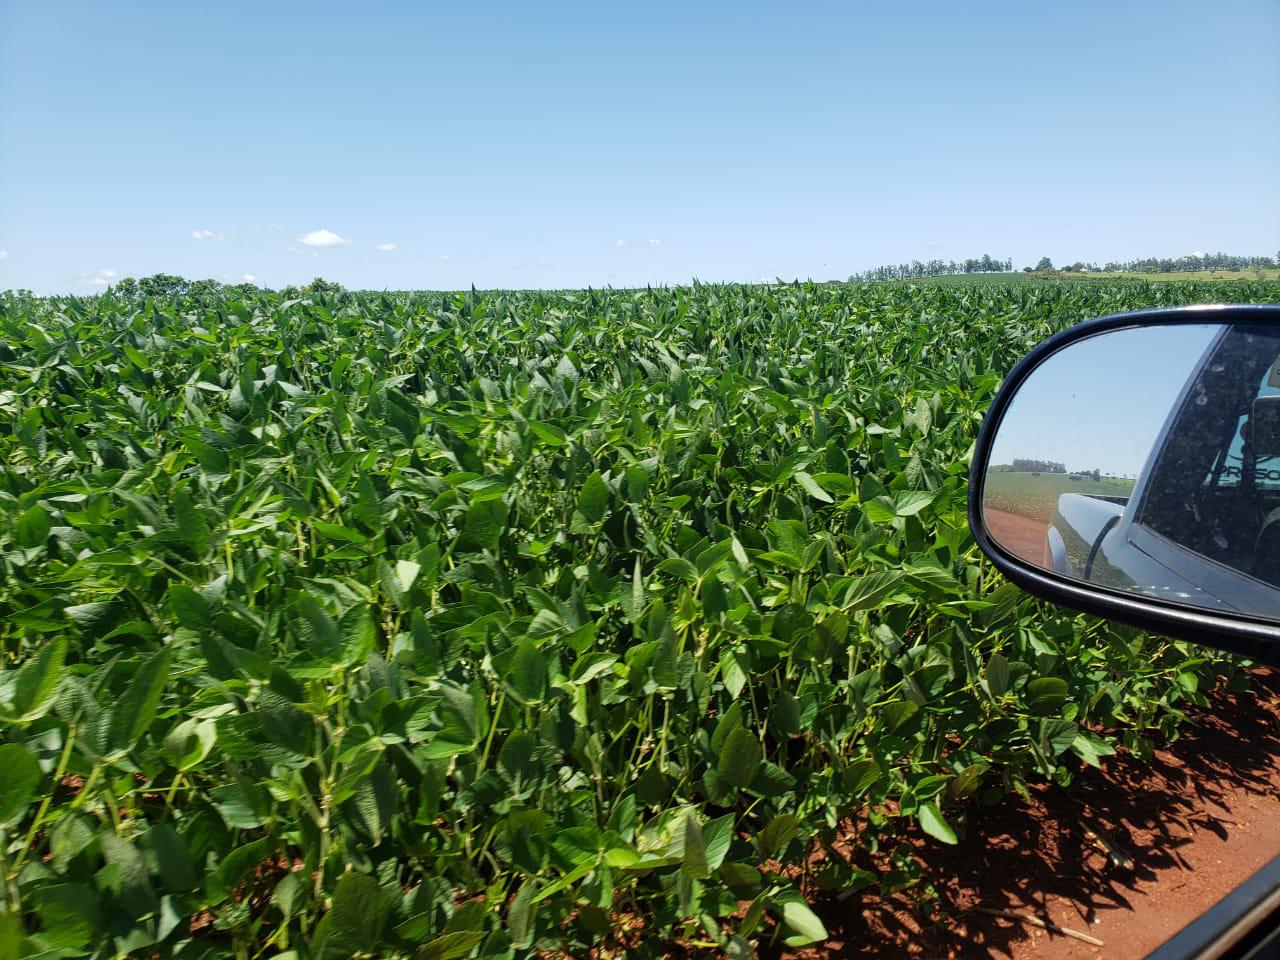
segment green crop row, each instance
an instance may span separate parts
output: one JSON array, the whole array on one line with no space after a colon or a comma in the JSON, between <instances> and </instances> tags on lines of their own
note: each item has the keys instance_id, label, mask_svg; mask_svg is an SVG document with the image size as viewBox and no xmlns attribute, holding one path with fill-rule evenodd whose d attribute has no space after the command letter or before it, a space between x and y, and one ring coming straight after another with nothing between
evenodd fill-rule
<instances>
[{"instance_id":1,"label":"green crop row","mask_svg":"<svg viewBox=\"0 0 1280 960\"><path fill-rule=\"evenodd\" d=\"M824 890L908 887L915 875L894 837L919 829L944 844L965 830L965 811L1124 749L1147 752L1215 682L1242 680L1228 660L1031 602L980 560L964 521L968 458L987 402L1019 356L1048 333L1110 310L1217 299L1213 283L995 283L726 287L610 292L316 295L299 301L242 292L167 300L0 297L0 872L0 956L501 958L537 954L662 954L666 944L748 957L763 938L800 946L826 937L811 903ZM895 869L873 874L842 855L848 843L890 855ZM1234 298L1276 299L1278 284L1239 282Z\"/></svg>"}]
</instances>

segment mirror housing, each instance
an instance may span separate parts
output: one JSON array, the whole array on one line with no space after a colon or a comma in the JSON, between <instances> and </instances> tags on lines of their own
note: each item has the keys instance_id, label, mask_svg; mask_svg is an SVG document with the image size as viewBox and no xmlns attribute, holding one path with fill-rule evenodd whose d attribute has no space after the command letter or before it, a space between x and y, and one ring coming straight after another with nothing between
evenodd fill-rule
<instances>
[{"instance_id":1,"label":"mirror housing","mask_svg":"<svg viewBox=\"0 0 1280 960\"><path fill-rule=\"evenodd\" d=\"M1257 581L1242 560L1233 567L1180 549L1159 531L1134 530L1132 541L1142 563L1166 562L1178 590L1153 583L1130 584L1126 590L1089 574L1093 564L1107 565L1099 550L1109 530L1134 521L1134 514L1150 497L1162 456L1169 457L1178 418L1205 408L1206 397L1229 393L1233 405L1214 422L1235 428L1234 411L1240 408L1244 459L1232 476L1251 489L1255 473L1247 466L1280 455L1280 395L1254 395L1232 363L1217 362L1215 350L1231 335L1248 345L1261 333L1268 353L1280 339L1280 305L1178 307L1111 315L1073 326L1038 345L1009 373L986 414L973 454L968 501L969 524L980 549L1009 580L1042 599L1158 634L1218 647L1265 663L1280 664L1280 587ZM1155 327L1200 327L1210 348L1198 347L1186 364L1192 373L1169 384L1176 399L1143 469L1126 476L1103 463L1073 462L1087 459L1048 424L1041 432L1049 449L993 464L992 455L1005 422L1020 391L1039 370L1045 381L1065 352L1091 339L1095 354L1104 335ZM986 494L992 477L1008 485L1014 472L1048 492L1036 510L1039 526L1016 534L1011 526L993 533L992 522L1003 518ZM1219 603L1220 585L1233 577L1243 583L1246 602ZM1196 526L1199 537L1208 536L1210 522L1193 503L1179 523ZM1124 410L1111 405L1113 414L1097 425L1124 440ZM1264 384L1280 392L1280 359L1268 356ZM1188 466L1177 480L1188 489L1202 477L1196 459L1187 457ZM1073 524L1086 532L1082 544L1065 542L1061 528L1070 532ZM1144 355L1133 362L1147 377L1158 376ZM1081 368L1080 393L1092 388L1092 370ZM1205 570L1204 593L1195 588L1197 563ZM1280 508L1264 527L1280 532ZM1174 331L1189 342L1197 341L1191 330ZM1214 469L1221 473L1226 449Z\"/></svg>"}]
</instances>

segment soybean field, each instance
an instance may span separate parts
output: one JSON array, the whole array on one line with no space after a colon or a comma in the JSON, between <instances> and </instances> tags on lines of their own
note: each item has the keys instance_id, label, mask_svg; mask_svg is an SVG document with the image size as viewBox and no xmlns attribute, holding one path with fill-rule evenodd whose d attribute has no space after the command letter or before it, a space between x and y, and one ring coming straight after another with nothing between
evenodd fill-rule
<instances>
[{"instance_id":1,"label":"soybean field","mask_svg":"<svg viewBox=\"0 0 1280 960\"><path fill-rule=\"evenodd\" d=\"M1000 281L977 283L806 284L560 292L369 293L226 290L159 299L111 292L88 298L0 295L0 955L56 957L509 958L531 956L752 956L758 949L820 945L827 936L814 904L829 896L913 888L919 870L903 837L950 845L966 830L967 814L1126 751L1145 757L1215 685L1248 682L1233 659L1056 609L1025 597L980 559L965 522L968 459L987 403L1021 354L1053 331L1104 312L1223 299L1276 301L1280 282ZM846 855L849 847L877 854L881 869Z\"/></svg>"}]
</instances>

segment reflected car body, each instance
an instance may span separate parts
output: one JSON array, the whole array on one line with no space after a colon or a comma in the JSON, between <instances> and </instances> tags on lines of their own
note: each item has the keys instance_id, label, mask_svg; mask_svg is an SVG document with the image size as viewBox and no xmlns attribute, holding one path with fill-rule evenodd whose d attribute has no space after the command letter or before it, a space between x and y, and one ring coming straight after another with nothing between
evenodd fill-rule
<instances>
[{"instance_id":1,"label":"reflected car body","mask_svg":"<svg viewBox=\"0 0 1280 960\"><path fill-rule=\"evenodd\" d=\"M1228 327L1212 342L1184 387L1129 497L1107 497L1069 493L1058 497L1046 535L1044 565L1062 575L1098 585L1209 609L1280 616L1280 571L1272 541L1280 539L1280 484L1270 483L1270 469L1252 453L1250 438L1259 385L1276 376L1280 339L1271 327Z\"/></svg>"}]
</instances>

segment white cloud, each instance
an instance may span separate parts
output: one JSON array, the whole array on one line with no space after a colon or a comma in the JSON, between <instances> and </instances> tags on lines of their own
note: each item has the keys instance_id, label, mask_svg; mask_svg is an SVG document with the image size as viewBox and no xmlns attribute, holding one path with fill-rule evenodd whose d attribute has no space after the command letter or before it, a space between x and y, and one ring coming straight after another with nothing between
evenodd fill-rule
<instances>
[{"instance_id":1,"label":"white cloud","mask_svg":"<svg viewBox=\"0 0 1280 960\"><path fill-rule=\"evenodd\" d=\"M659 239L654 239L652 238L647 241L648 245L652 248L658 248L662 246L662 241Z\"/></svg>"},{"instance_id":2,"label":"white cloud","mask_svg":"<svg viewBox=\"0 0 1280 960\"><path fill-rule=\"evenodd\" d=\"M2 261L10 259L10 253L6 250L0 250L0 261Z\"/></svg>"},{"instance_id":3,"label":"white cloud","mask_svg":"<svg viewBox=\"0 0 1280 960\"><path fill-rule=\"evenodd\" d=\"M941 245L939 240L934 239L927 241L927 246L931 249L935 249Z\"/></svg>"},{"instance_id":4,"label":"white cloud","mask_svg":"<svg viewBox=\"0 0 1280 960\"><path fill-rule=\"evenodd\" d=\"M1192 256L1202 258L1206 256L1206 251L1194 251Z\"/></svg>"},{"instance_id":5,"label":"white cloud","mask_svg":"<svg viewBox=\"0 0 1280 960\"><path fill-rule=\"evenodd\" d=\"M439 260L442 262L448 262L450 259L450 255L446 253L439 255Z\"/></svg>"},{"instance_id":6,"label":"white cloud","mask_svg":"<svg viewBox=\"0 0 1280 960\"><path fill-rule=\"evenodd\" d=\"M391 252L397 250L397 245L393 243L380 243L375 246L375 250L379 252Z\"/></svg>"},{"instance_id":7,"label":"white cloud","mask_svg":"<svg viewBox=\"0 0 1280 960\"><path fill-rule=\"evenodd\" d=\"M351 241L331 231L322 228L305 234L297 238L298 242L310 247L329 247L350 244Z\"/></svg>"},{"instance_id":8,"label":"white cloud","mask_svg":"<svg viewBox=\"0 0 1280 960\"><path fill-rule=\"evenodd\" d=\"M76 285L81 288L99 288L109 286L112 280L119 276L115 270L108 268L103 268L92 274L81 273L77 274Z\"/></svg>"},{"instance_id":9,"label":"white cloud","mask_svg":"<svg viewBox=\"0 0 1280 960\"><path fill-rule=\"evenodd\" d=\"M286 252L294 255L298 255L315 257L319 256L318 252L301 250L291 244L286 247Z\"/></svg>"},{"instance_id":10,"label":"white cloud","mask_svg":"<svg viewBox=\"0 0 1280 960\"><path fill-rule=\"evenodd\" d=\"M191 230L191 236L196 240L203 240L208 239L223 240L225 235L221 232L217 232L202 228Z\"/></svg>"},{"instance_id":11,"label":"white cloud","mask_svg":"<svg viewBox=\"0 0 1280 960\"><path fill-rule=\"evenodd\" d=\"M628 240L622 239L617 239L614 244L615 248L624 248L630 245Z\"/></svg>"},{"instance_id":12,"label":"white cloud","mask_svg":"<svg viewBox=\"0 0 1280 960\"><path fill-rule=\"evenodd\" d=\"M242 281L248 283L252 283L256 282L256 277L251 274L242 274Z\"/></svg>"}]
</instances>

